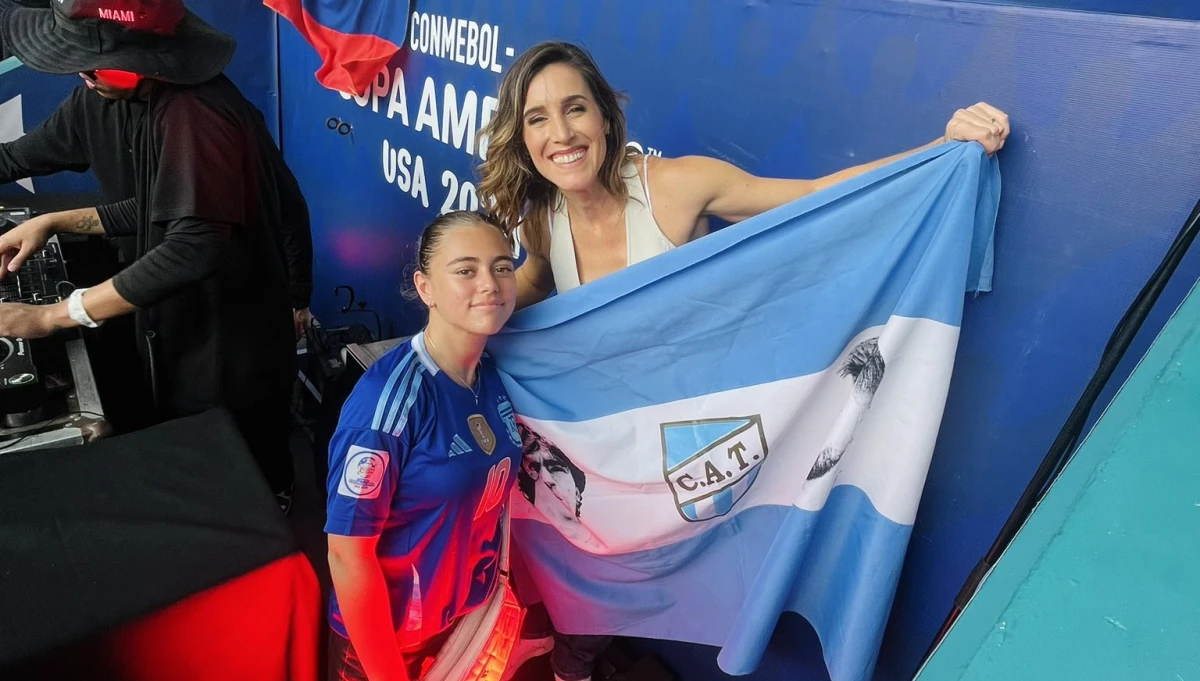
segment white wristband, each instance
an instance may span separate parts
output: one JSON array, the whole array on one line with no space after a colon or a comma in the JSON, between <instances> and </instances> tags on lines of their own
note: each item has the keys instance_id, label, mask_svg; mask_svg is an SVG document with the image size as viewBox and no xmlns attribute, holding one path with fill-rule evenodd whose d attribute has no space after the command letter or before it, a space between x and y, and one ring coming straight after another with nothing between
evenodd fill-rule
<instances>
[{"instance_id":1,"label":"white wristband","mask_svg":"<svg viewBox=\"0 0 1200 681\"><path fill-rule=\"evenodd\" d=\"M69 317L74 321L89 328L97 328L100 324L96 322L89 316L84 307L83 302L83 293L88 289L84 288L76 288L69 296L67 302Z\"/></svg>"}]
</instances>

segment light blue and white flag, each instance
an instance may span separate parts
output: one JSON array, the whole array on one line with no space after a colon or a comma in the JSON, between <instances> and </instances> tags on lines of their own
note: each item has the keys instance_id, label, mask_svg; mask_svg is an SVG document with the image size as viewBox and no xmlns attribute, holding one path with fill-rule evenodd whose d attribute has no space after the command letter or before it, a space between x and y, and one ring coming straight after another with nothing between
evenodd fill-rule
<instances>
[{"instance_id":1,"label":"light blue and white flag","mask_svg":"<svg viewBox=\"0 0 1200 681\"><path fill-rule=\"evenodd\" d=\"M729 674L747 674L756 667L782 611L796 611L817 630L833 681L870 679L937 435L953 367L965 292L991 290L993 232L1000 189L998 163L974 143L934 147L523 310L491 344L520 417L526 454L513 500L513 534L528 571L558 628L567 633L631 635L723 646L718 663Z\"/></svg>"}]
</instances>

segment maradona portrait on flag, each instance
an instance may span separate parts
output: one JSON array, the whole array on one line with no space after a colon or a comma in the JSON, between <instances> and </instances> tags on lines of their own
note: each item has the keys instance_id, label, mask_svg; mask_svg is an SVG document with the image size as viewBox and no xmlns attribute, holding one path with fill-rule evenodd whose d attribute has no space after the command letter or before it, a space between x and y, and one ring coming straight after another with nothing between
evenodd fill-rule
<instances>
[{"instance_id":1,"label":"maradona portrait on flag","mask_svg":"<svg viewBox=\"0 0 1200 681\"><path fill-rule=\"evenodd\" d=\"M564 633L632 635L722 646L720 667L736 675L754 670L782 611L797 611L814 624L834 681L866 680L871 674L942 417L958 339L965 292L991 290L993 228L999 195L998 163L976 144L951 143L903 159L550 299L517 314L490 345L518 413L525 455L512 505L514 542L556 625Z\"/></svg>"}]
</instances>

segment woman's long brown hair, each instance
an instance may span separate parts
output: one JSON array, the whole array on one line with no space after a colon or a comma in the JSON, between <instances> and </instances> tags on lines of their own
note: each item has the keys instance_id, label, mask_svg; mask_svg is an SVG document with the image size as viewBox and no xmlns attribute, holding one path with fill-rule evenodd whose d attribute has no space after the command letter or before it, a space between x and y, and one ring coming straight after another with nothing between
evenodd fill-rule
<instances>
[{"instance_id":1,"label":"woman's long brown hair","mask_svg":"<svg viewBox=\"0 0 1200 681\"><path fill-rule=\"evenodd\" d=\"M537 44L522 54L507 71L501 84L496 112L479 134L488 138L487 157L480 165L480 179L478 190L481 206L497 219L510 237L520 224L522 241L528 250L542 253L542 239L547 232L546 215L558 189L536 171L523 139L523 114L529 85L538 74L551 64L565 64L577 70L587 84L607 126L605 138L607 149L599 174L601 185L612 195L622 200L629 198L621 170L624 162L634 152L626 147L626 123L622 105L627 98L609 85L591 57L584 49L567 42L548 41Z\"/></svg>"}]
</instances>

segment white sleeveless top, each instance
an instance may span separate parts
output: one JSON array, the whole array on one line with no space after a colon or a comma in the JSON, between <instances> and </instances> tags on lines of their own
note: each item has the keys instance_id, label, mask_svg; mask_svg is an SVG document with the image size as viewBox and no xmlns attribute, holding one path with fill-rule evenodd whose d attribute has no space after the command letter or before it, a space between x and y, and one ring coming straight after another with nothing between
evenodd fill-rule
<instances>
[{"instance_id":1,"label":"white sleeveless top","mask_svg":"<svg viewBox=\"0 0 1200 681\"><path fill-rule=\"evenodd\" d=\"M625 209L627 256L627 267L675 248L674 244L662 233L653 216L648 185L648 154L644 159L643 173L644 185L632 163L626 161L621 174L625 180L629 196ZM550 241L549 258L557 292L561 294L580 285L578 265L566 202L559 194L548 214Z\"/></svg>"}]
</instances>

